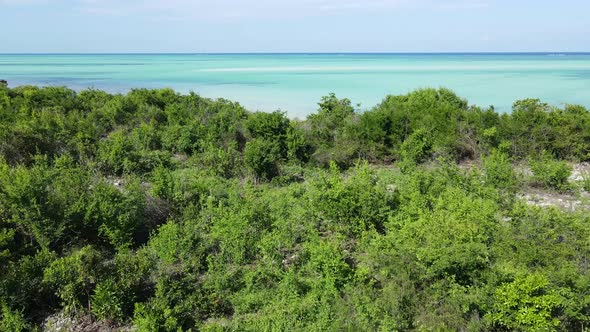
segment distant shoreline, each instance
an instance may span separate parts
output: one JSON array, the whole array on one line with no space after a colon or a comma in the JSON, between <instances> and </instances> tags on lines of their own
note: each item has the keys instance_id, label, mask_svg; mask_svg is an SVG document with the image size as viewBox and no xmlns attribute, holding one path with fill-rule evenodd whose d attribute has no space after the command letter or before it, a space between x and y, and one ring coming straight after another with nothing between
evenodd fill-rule
<instances>
[{"instance_id":1,"label":"distant shoreline","mask_svg":"<svg viewBox=\"0 0 590 332\"><path fill-rule=\"evenodd\" d=\"M132 52L101 52L97 53L87 52L67 52L63 53L59 52L27 52L23 53L17 52L0 52L0 56L5 55L93 55L274 55L272 56L281 55L411 55L415 56L424 55L550 55L590 55L590 51L563 52L561 51L544 51L542 52L186 52Z\"/></svg>"}]
</instances>

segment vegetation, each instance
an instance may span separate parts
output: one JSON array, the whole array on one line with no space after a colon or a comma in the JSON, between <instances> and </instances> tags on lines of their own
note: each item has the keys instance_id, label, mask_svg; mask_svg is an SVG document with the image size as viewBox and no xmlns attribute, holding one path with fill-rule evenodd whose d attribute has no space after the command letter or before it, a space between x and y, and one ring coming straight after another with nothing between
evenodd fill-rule
<instances>
[{"instance_id":1,"label":"vegetation","mask_svg":"<svg viewBox=\"0 0 590 332\"><path fill-rule=\"evenodd\" d=\"M568 188L568 184L567 182L572 172L572 167L564 161L559 161L555 160L549 155L545 153L539 158L533 159L531 162L531 169L534 175L534 180L538 183L545 186L559 190L564 190Z\"/></svg>"},{"instance_id":2,"label":"vegetation","mask_svg":"<svg viewBox=\"0 0 590 332\"><path fill-rule=\"evenodd\" d=\"M371 110L359 113L348 100L331 95L321 99L318 111L302 121L289 119L283 112L253 113L228 100L208 100L195 94L181 95L171 90L134 90L125 95L112 95L98 90L75 91L56 87L0 87L0 331L39 330L47 317L59 314L136 327L138 331L389 331L400 330L585 331L590 324L590 213L582 209L574 212L528 205L516 195L529 183L521 178L514 165L529 160L534 182L551 190L575 190L567 182L572 163L590 159L590 111L577 105L553 108L537 100L518 101L509 115L470 105L449 90L426 89L399 96L389 96ZM463 168L465 160L480 167Z\"/></svg>"}]
</instances>

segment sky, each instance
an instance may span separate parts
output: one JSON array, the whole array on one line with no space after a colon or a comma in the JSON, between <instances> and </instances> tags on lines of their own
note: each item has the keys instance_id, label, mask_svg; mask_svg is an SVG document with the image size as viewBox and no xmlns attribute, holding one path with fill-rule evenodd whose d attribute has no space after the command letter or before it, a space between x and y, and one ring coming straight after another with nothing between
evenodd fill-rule
<instances>
[{"instance_id":1,"label":"sky","mask_svg":"<svg viewBox=\"0 0 590 332\"><path fill-rule=\"evenodd\" d=\"M0 53L191 53L274 52L543 52L547 51L576 52L590 52L590 0L207 0L0 0Z\"/></svg>"}]
</instances>

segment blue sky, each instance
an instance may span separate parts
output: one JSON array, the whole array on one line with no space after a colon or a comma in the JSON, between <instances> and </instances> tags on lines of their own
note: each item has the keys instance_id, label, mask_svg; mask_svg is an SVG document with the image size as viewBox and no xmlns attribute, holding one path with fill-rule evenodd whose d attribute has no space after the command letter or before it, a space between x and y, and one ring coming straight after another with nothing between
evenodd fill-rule
<instances>
[{"instance_id":1,"label":"blue sky","mask_svg":"<svg viewBox=\"0 0 590 332\"><path fill-rule=\"evenodd\" d=\"M590 0L320 0L33 0L0 0L0 53L13 52L274 52L445 52L590 51Z\"/></svg>"}]
</instances>

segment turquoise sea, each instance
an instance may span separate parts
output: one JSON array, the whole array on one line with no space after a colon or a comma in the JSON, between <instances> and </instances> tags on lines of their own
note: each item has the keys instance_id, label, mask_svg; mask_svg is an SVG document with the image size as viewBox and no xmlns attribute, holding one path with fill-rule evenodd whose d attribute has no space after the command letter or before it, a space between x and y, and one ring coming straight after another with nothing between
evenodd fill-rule
<instances>
[{"instance_id":1,"label":"turquoise sea","mask_svg":"<svg viewBox=\"0 0 590 332\"><path fill-rule=\"evenodd\" d=\"M193 91L203 96L215 98L220 97L238 101L250 109L269 111L281 109L293 117L302 117L316 110L319 99L330 92L350 99L363 110L378 104L386 94L401 94L418 88L431 87L448 87L473 104L484 106L494 105L501 112L510 111L513 101L524 98L539 98L558 107L566 103L590 106L590 53L520 53L516 54L4 54L0 54L0 78L9 81L9 87L26 84L67 86L78 90L90 87L115 92L122 92L141 87L153 88L170 87L182 92Z\"/></svg>"}]
</instances>

